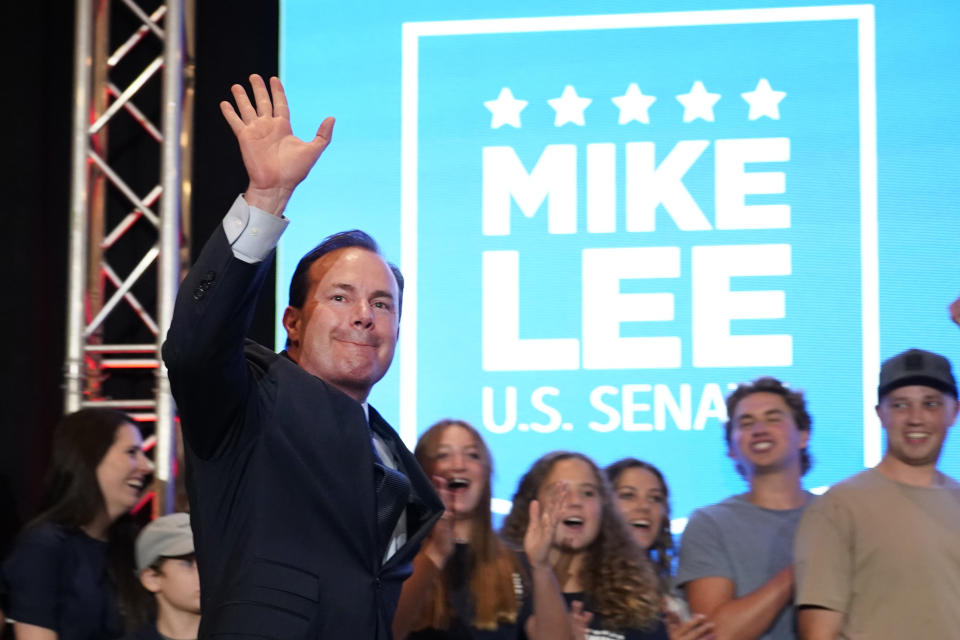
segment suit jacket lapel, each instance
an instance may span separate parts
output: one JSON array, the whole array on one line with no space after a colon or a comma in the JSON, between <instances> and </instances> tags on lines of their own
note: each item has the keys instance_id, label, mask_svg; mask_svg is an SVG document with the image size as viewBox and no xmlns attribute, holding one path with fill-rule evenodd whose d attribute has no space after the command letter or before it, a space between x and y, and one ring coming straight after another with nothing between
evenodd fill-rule
<instances>
[{"instance_id":1,"label":"suit jacket lapel","mask_svg":"<svg viewBox=\"0 0 960 640\"><path fill-rule=\"evenodd\" d=\"M398 562L406 562L411 560L409 551L418 547L442 513L443 506L430 481L414 457L409 451L397 434L386 422L373 407L368 405L371 429L384 440L394 455L399 470L409 479L411 487L410 500L407 505L407 541L388 561L384 566L388 568Z\"/></svg>"}]
</instances>

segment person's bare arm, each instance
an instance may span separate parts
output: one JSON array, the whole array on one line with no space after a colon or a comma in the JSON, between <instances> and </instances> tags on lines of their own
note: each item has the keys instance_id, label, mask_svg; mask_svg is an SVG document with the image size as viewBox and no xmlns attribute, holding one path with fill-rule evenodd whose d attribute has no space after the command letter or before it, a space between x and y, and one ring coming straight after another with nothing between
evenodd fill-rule
<instances>
[{"instance_id":1,"label":"person's bare arm","mask_svg":"<svg viewBox=\"0 0 960 640\"><path fill-rule=\"evenodd\" d=\"M393 635L396 640L404 640L413 629L436 582L443 579L443 569L455 549L455 541L453 529L453 512L447 509L435 525L420 551L413 560L413 572L409 578L404 581L392 625ZM444 478L433 476L434 485L445 505L451 505L451 493Z\"/></svg>"},{"instance_id":2,"label":"person's bare arm","mask_svg":"<svg viewBox=\"0 0 960 640\"><path fill-rule=\"evenodd\" d=\"M554 540L562 509L567 498L568 490L564 483L550 488L550 494L544 506L537 500L531 501L529 509L529 523L524 539L524 549L531 566L534 598L533 605L533 616L526 627L531 640L556 640L574 637L574 621L568 614L566 603L552 565L549 561L549 552Z\"/></svg>"},{"instance_id":3,"label":"person's bare arm","mask_svg":"<svg viewBox=\"0 0 960 640\"><path fill-rule=\"evenodd\" d=\"M306 176L330 141L335 120L330 116L322 122L312 140L308 141L301 140L292 134L289 109L282 85L277 77L270 78L270 93L259 75L249 76L254 98L253 104L240 84L232 85L231 90L237 108L227 101L220 102L221 111L237 139L250 183L243 197L249 204L277 216L281 215L294 189Z\"/></svg>"},{"instance_id":4,"label":"person's bare arm","mask_svg":"<svg viewBox=\"0 0 960 640\"><path fill-rule=\"evenodd\" d=\"M842 612L820 607L800 607L797 614L798 633L800 640L835 640L838 636L842 627L844 614Z\"/></svg>"},{"instance_id":5,"label":"person's bare arm","mask_svg":"<svg viewBox=\"0 0 960 640\"><path fill-rule=\"evenodd\" d=\"M18 622L13 625L15 640L58 640L58 634L54 630L34 625Z\"/></svg>"},{"instance_id":6,"label":"person's bare arm","mask_svg":"<svg viewBox=\"0 0 960 640\"><path fill-rule=\"evenodd\" d=\"M442 567L437 565L423 549L413 560L413 572L409 578L404 581L392 625L393 635L396 640L404 640L412 630L423 609L426 599L436 581L442 579ZM448 524L441 519L434 527L443 527Z\"/></svg>"},{"instance_id":7,"label":"person's bare arm","mask_svg":"<svg viewBox=\"0 0 960 640\"><path fill-rule=\"evenodd\" d=\"M735 586L730 579L719 577L706 577L693 580L685 584L687 599L692 612L706 615L714 624L714 632L718 640L750 640L758 637L769 628L781 611L791 603L793 588L793 571L792 566L780 571L763 585L752 592L740 598L735 598Z\"/></svg>"},{"instance_id":8,"label":"person's bare arm","mask_svg":"<svg viewBox=\"0 0 960 640\"><path fill-rule=\"evenodd\" d=\"M960 297L958 297L948 308L952 321L960 325Z\"/></svg>"}]
</instances>

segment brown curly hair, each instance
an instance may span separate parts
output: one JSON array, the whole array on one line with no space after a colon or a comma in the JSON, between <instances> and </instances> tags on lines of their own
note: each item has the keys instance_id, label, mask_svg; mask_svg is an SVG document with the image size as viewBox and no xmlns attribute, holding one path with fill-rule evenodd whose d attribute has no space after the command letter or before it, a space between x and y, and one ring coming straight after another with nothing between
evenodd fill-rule
<instances>
[{"instance_id":1,"label":"brown curly hair","mask_svg":"<svg viewBox=\"0 0 960 640\"><path fill-rule=\"evenodd\" d=\"M647 552L650 559L660 580L661 587L665 592L669 590L672 564L676 554L671 528L669 496L669 491L663 475L658 468L650 463L630 457L615 462L605 468L605 473L614 491L618 480L627 469L636 468L647 470L657 478L663 495L663 515L660 530Z\"/></svg>"},{"instance_id":2,"label":"brown curly hair","mask_svg":"<svg viewBox=\"0 0 960 640\"><path fill-rule=\"evenodd\" d=\"M473 627L483 630L496 630L500 623L512 624L516 622L520 606L515 592L514 575L523 576L522 568L516 554L501 540L492 527L491 494L492 457L479 432L471 425L461 420L445 419L437 422L421 435L413 454L428 475L432 474L438 441L444 432L452 426L460 427L469 432L480 452L482 462L487 471L486 481L472 520L470 544L467 553L471 595L474 607ZM448 629L454 610L448 596L448 578L441 579L436 581L426 599L423 610L414 630L426 628Z\"/></svg>"},{"instance_id":3,"label":"brown curly hair","mask_svg":"<svg viewBox=\"0 0 960 640\"><path fill-rule=\"evenodd\" d=\"M735 425L733 418L737 406L744 398L755 393L771 393L781 396L791 412L794 421L799 431L805 431L809 434L812 430L812 418L806 408L806 401L802 391L790 389L779 380L769 376L763 376L749 383L741 383L726 399L726 406L728 417L725 427L725 439L728 449L732 446L732 432ZM806 474L812 466L812 458L808 446L800 450L801 476ZM738 461L735 466L740 475L745 476L745 470Z\"/></svg>"},{"instance_id":4,"label":"brown curly hair","mask_svg":"<svg viewBox=\"0 0 960 640\"><path fill-rule=\"evenodd\" d=\"M536 498L555 464L563 460L574 459L581 460L589 466L596 480L601 504L601 521L597 537L585 550L586 555L580 569L579 579L583 587L587 606L600 620L603 626L612 631L631 628L652 628L659 618L661 606L661 592L658 581L650 562L634 540L613 501L610 486L594 462L578 452L554 451L539 458L522 478L513 500L513 506L502 527L501 534L506 541L520 547L528 525L530 502Z\"/></svg>"}]
</instances>

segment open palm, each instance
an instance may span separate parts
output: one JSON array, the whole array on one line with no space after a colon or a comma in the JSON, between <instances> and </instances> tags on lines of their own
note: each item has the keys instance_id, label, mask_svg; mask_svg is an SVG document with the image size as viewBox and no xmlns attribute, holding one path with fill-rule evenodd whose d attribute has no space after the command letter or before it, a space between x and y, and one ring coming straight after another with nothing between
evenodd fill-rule
<instances>
[{"instance_id":1,"label":"open palm","mask_svg":"<svg viewBox=\"0 0 960 640\"><path fill-rule=\"evenodd\" d=\"M549 553L555 536L561 513L568 495L568 489L566 483L558 483L548 488L548 494L542 505L539 500L531 500L529 508L529 522L524 538L524 550L531 564L535 566L540 566L548 564Z\"/></svg>"},{"instance_id":2,"label":"open palm","mask_svg":"<svg viewBox=\"0 0 960 640\"><path fill-rule=\"evenodd\" d=\"M304 141L293 135L290 123L289 109L282 85L277 77L270 78L270 94L260 75L249 76L254 99L252 104L243 86L235 85L231 88L237 109L227 101L220 102L221 111L238 140L242 157L250 182L248 194L259 200L249 203L279 214L293 190L306 176L330 141L334 123L333 117L325 119L312 140Z\"/></svg>"}]
</instances>

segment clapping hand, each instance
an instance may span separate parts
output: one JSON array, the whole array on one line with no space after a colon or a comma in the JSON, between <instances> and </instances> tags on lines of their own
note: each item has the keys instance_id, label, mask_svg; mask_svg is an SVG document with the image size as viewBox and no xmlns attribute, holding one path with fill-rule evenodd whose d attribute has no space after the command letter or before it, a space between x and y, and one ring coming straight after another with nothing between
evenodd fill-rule
<instances>
[{"instance_id":1,"label":"clapping hand","mask_svg":"<svg viewBox=\"0 0 960 640\"><path fill-rule=\"evenodd\" d=\"M569 614L572 630L573 640L586 640L589 624L593 617L592 613L583 609L583 602L576 600L571 603Z\"/></svg>"},{"instance_id":2,"label":"clapping hand","mask_svg":"<svg viewBox=\"0 0 960 640\"><path fill-rule=\"evenodd\" d=\"M452 554L455 547L455 537L453 528L454 514L450 507L453 501L453 497L446 480L439 476L433 476L432 480L437 491L446 508L440 519L436 522L432 531L426 540L422 551L438 569L443 569L447 561Z\"/></svg>"},{"instance_id":3,"label":"clapping hand","mask_svg":"<svg viewBox=\"0 0 960 640\"><path fill-rule=\"evenodd\" d=\"M714 629L714 624L705 616L701 614L696 614L684 623L676 613L665 606L664 614L665 622L670 640L711 640L715 638Z\"/></svg>"}]
</instances>

